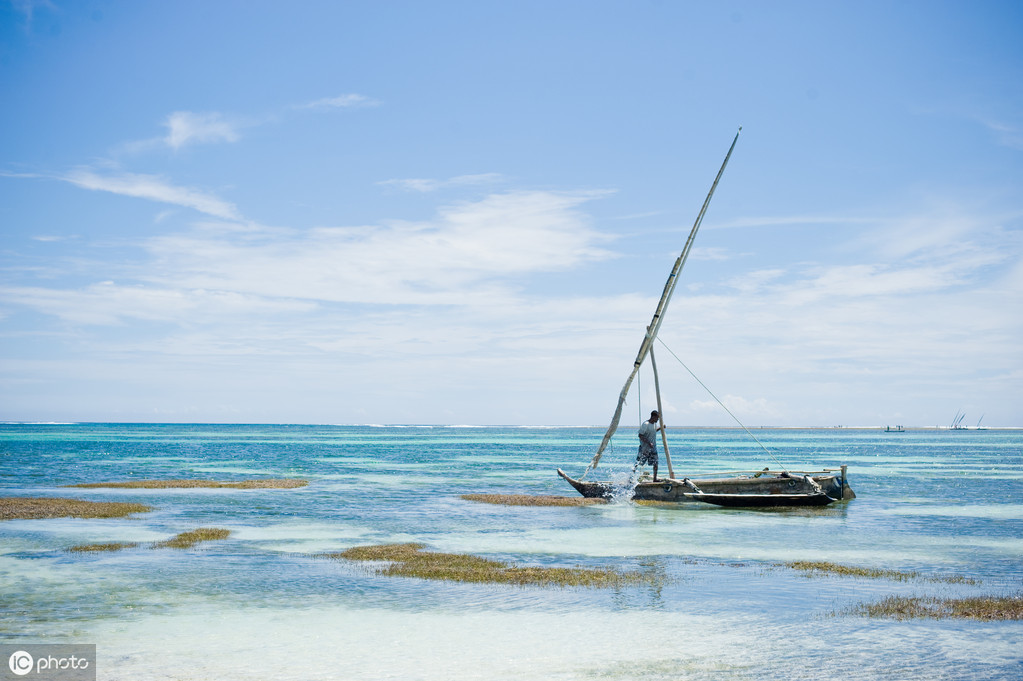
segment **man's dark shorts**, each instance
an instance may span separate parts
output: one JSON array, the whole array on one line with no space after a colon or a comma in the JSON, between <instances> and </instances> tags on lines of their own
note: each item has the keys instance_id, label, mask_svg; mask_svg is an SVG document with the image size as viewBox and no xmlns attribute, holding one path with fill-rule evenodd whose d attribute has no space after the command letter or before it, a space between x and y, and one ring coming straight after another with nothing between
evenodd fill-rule
<instances>
[{"instance_id":1,"label":"man's dark shorts","mask_svg":"<svg viewBox=\"0 0 1023 681\"><path fill-rule=\"evenodd\" d=\"M641 465L653 465L657 464L657 452L655 448L646 448L641 444L637 457L637 463Z\"/></svg>"}]
</instances>

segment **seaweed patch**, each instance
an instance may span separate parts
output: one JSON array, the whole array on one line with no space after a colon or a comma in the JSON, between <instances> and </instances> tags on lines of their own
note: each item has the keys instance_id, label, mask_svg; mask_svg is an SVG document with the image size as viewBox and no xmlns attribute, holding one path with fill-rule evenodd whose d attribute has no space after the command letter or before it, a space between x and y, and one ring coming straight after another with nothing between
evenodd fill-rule
<instances>
[{"instance_id":1,"label":"seaweed patch","mask_svg":"<svg viewBox=\"0 0 1023 681\"><path fill-rule=\"evenodd\" d=\"M105 482L83 483L64 486L71 488L119 488L142 489L193 488L269 489L293 489L308 485L308 480L293 478L282 479L256 479L240 481L222 481L199 479L189 479L155 480L151 479L115 482Z\"/></svg>"},{"instance_id":2,"label":"seaweed patch","mask_svg":"<svg viewBox=\"0 0 1023 681\"><path fill-rule=\"evenodd\" d=\"M73 546L66 549L69 552L80 553L103 552L111 552L140 546L140 544L135 542L110 542L108 543L86 544Z\"/></svg>"},{"instance_id":3,"label":"seaweed patch","mask_svg":"<svg viewBox=\"0 0 1023 681\"><path fill-rule=\"evenodd\" d=\"M914 619L963 619L987 621L1023 620L1023 594L1013 596L983 596L956 598L890 596L876 603L860 604L848 612L855 615L901 620Z\"/></svg>"},{"instance_id":4,"label":"seaweed patch","mask_svg":"<svg viewBox=\"0 0 1023 681\"><path fill-rule=\"evenodd\" d=\"M343 552L322 554L323 557L356 561L387 561L388 565L376 568L378 574L393 576L475 583L491 583L541 586L606 588L660 582L659 578L649 574L607 568L515 566L504 562L467 554L457 554L424 551L425 545L416 543L397 544L354 547Z\"/></svg>"},{"instance_id":5,"label":"seaweed patch","mask_svg":"<svg viewBox=\"0 0 1023 681\"><path fill-rule=\"evenodd\" d=\"M570 497L547 495L536 495L514 494L509 495L495 494L464 494L460 497L465 500L498 505L525 506L583 506L608 503L606 499L600 498Z\"/></svg>"},{"instance_id":6,"label":"seaweed patch","mask_svg":"<svg viewBox=\"0 0 1023 681\"><path fill-rule=\"evenodd\" d=\"M0 497L0 520L27 519L47 519L68 517L81 518L114 518L151 511L152 507L137 503L115 502L98 502L67 498L33 497Z\"/></svg>"},{"instance_id":7,"label":"seaweed patch","mask_svg":"<svg viewBox=\"0 0 1023 681\"><path fill-rule=\"evenodd\" d=\"M197 528L199 529L179 533L170 539L146 544L135 542L116 542L78 545L70 547L66 551L77 553L110 552L145 546L151 549L168 548L185 549L194 547L199 543L226 539L230 534L229 530L221 528Z\"/></svg>"},{"instance_id":8,"label":"seaweed patch","mask_svg":"<svg viewBox=\"0 0 1023 681\"><path fill-rule=\"evenodd\" d=\"M202 542L221 540L226 539L230 534L229 530L221 528L198 528L198 529L181 533L168 540L154 543L151 548L173 548L182 549L191 548Z\"/></svg>"},{"instance_id":9,"label":"seaweed patch","mask_svg":"<svg viewBox=\"0 0 1023 681\"><path fill-rule=\"evenodd\" d=\"M804 572L809 577L831 575L857 577L875 579L885 579L893 581L902 581L919 580L937 582L967 584L977 584L977 580L959 575L937 576L927 576L915 571L902 571L842 565L825 561L795 561L784 563L784 566Z\"/></svg>"}]
</instances>

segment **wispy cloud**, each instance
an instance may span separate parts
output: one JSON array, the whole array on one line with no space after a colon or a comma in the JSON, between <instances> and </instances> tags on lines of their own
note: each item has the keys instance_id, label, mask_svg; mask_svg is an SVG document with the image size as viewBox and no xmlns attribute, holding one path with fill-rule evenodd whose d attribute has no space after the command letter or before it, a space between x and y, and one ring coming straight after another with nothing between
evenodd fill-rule
<instances>
[{"instance_id":1,"label":"wispy cloud","mask_svg":"<svg viewBox=\"0 0 1023 681\"><path fill-rule=\"evenodd\" d=\"M166 135L124 142L117 146L113 153L133 155L150 152L167 147L176 151L185 147L202 144L234 143L240 140L244 129L262 125L268 122L279 120L280 116L276 114L260 116L241 116L214 111L202 112L182 110L169 113L162 123L166 130ZM380 101L359 94L346 94L335 97L330 97L292 106L290 109L323 110L378 106Z\"/></svg>"},{"instance_id":2,"label":"wispy cloud","mask_svg":"<svg viewBox=\"0 0 1023 681\"><path fill-rule=\"evenodd\" d=\"M588 193L517 192L491 195L480 201L459 203L440 210L435 219L424 222L394 222L364 228L323 228L286 234L278 232L250 233L240 240L235 232L205 230L154 238L148 246L164 269L151 275L168 286L234 291L249 294L356 303L466 305L503 295L499 286L500 278L532 272L565 270L583 263L612 256L599 245L606 237L590 228L588 219L577 207L595 196Z\"/></svg>"},{"instance_id":3,"label":"wispy cloud","mask_svg":"<svg viewBox=\"0 0 1023 681\"><path fill-rule=\"evenodd\" d=\"M725 261L736 257L736 253L726 248L718 247L693 247L690 256L693 260L700 261Z\"/></svg>"},{"instance_id":4,"label":"wispy cloud","mask_svg":"<svg viewBox=\"0 0 1023 681\"><path fill-rule=\"evenodd\" d=\"M751 271L730 280L728 286L746 295L767 294L778 300L806 303L813 301L842 301L907 297L938 293L966 285L993 268L1003 265L1014 257L1011 249L1005 249L1006 241L997 217L969 215L962 208L942 203L932 211L878 221L878 228L860 232L838 248L849 258L860 257L860 262L800 263L792 267Z\"/></svg>"},{"instance_id":5,"label":"wispy cloud","mask_svg":"<svg viewBox=\"0 0 1023 681\"><path fill-rule=\"evenodd\" d=\"M173 185L160 177L151 175L128 173L113 175L102 175L87 169L78 169L58 178L83 188L139 198L191 208L205 214L228 220L240 220L241 216L234 205L204 191L192 188Z\"/></svg>"},{"instance_id":6,"label":"wispy cloud","mask_svg":"<svg viewBox=\"0 0 1023 681\"><path fill-rule=\"evenodd\" d=\"M504 180L504 176L498 173L474 174L462 175L440 180L436 179L415 178L403 179L391 179L378 182L379 185L396 187L403 190L425 193L447 188L480 185L494 184Z\"/></svg>"},{"instance_id":7,"label":"wispy cloud","mask_svg":"<svg viewBox=\"0 0 1023 681\"><path fill-rule=\"evenodd\" d=\"M765 398L748 399L743 397L729 394L722 397L722 402L728 410L742 419L753 418L761 418L774 419L782 416L782 412ZM695 412L708 411L716 413L721 412L721 407L716 400L710 399L706 400L692 400L688 406Z\"/></svg>"},{"instance_id":8,"label":"wispy cloud","mask_svg":"<svg viewBox=\"0 0 1023 681\"><path fill-rule=\"evenodd\" d=\"M822 215L818 216L796 215L788 216L751 216L720 223L709 223L703 228L709 230L720 229L766 227L778 227L794 225L817 225L856 224L860 225L877 223L877 219L848 216L832 216Z\"/></svg>"},{"instance_id":9,"label":"wispy cloud","mask_svg":"<svg viewBox=\"0 0 1023 681\"><path fill-rule=\"evenodd\" d=\"M16 11L22 14L25 20L25 26L26 30L31 31L36 10L41 8L53 11L57 11L56 6L49 0L11 0L12 5Z\"/></svg>"},{"instance_id":10,"label":"wispy cloud","mask_svg":"<svg viewBox=\"0 0 1023 681\"><path fill-rule=\"evenodd\" d=\"M350 93L332 97L323 98L297 105L293 108L302 109L325 110L377 106L381 104L379 100L363 95L354 93Z\"/></svg>"},{"instance_id":11,"label":"wispy cloud","mask_svg":"<svg viewBox=\"0 0 1023 681\"><path fill-rule=\"evenodd\" d=\"M274 115L253 118L227 114L220 112L197 112L182 110L173 112L166 117L163 124L167 131L164 136L126 142L117 147L117 151L130 154L144 153L158 148L167 147L176 150L189 146L201 144L232 143L239 141L243 129L260 125L279 118ZM321 99L290 107L296 109L325 110L375 106L381 104L377 100L358 94L347 94L335 97Z\"/></svg>"},{"instance_id":12,"label":"wispy cloud","mask_svg":"<svg viewBox=\"0 0 1023 681\"><path fill-rule=\"evenodd\" d=\"M942 198L934 198L927 201L932 205L928 210L904 216L898 216L877 221L875 229L863 231L854 243L858 247L872 249L882 244L881 256L895 260L904 260L908 258L919 258L958 259L991 238L1001 220L1010 219L1020 216L997 216L987 214L982 205L967 206Z\"/></svg>"},{"instance_id":13,"label":"wispy cloud","mask_svg":"<svg viewBox=\"0 0 1023 681\"><path fill-rule=\"evenodd\" d=\"M984 120L983 123L996 137L1000 145L1013 149L1023 151L1023 132L1018 127L992 120Z\"/></svg>"},{"instance_id":14,"label":"wispy cloud","mask_svg":"<svg viewBox=\"0 0 1023 681\"><path fill-rule=\"evenodd\" d=\"M223 114L215 112L205 113L197 113L186 111L177 111L169 115L164 123L169 133L162 139L166 145L176 150L187 145L201 143L234 142L240 139L239 127L241 122L227 119Z\"/></svg>"},{"instance_id":15,"label":"wispy cloud","mask_svg":"<svg viewBox=\"0 0 1023 681\"><path fill-rule=\"evenodd\" d=\"M91 325L118 325L130 320L200 323L220 321L230 317L289 313L310 311L315 305L307 301L268 299L234 292L180 289L139 285L120 285L108 280L79 289L62 290L37 287L7 287L0 290L0 297L4 297L68 321Z\"/></svg>"}]
</instances>

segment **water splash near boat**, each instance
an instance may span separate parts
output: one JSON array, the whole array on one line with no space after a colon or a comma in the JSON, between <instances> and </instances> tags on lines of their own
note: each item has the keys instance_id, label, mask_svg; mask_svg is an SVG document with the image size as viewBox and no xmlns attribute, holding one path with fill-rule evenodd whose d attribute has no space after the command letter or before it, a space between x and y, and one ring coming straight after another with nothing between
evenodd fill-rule
<instances>
[{"instance_id":1,"label":"water splash near boat","mask_svg":"<svg viewBox=\"0 0 1023 681\"><path fill-rule=\"evenodd\" d=\"M635 495L636 487L639 477L635 471L611 471L609 479L611 486L611 492L610 503L615 504L626 504L632 502Z\"/></svg>"}]
</instances>

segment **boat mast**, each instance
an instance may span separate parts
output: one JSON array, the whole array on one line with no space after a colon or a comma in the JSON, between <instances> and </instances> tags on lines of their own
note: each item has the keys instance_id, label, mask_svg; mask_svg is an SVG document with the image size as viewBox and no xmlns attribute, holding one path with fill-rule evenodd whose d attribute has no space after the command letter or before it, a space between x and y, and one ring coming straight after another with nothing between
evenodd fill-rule
<instances>
[{"instance_id":1,"label":"boat mast","mask_svg":"<svg viewBox=\"0 0 1023 681\"><path fill-rule=\"evenodd\" d=\"M717 174L684 246L673 267L666 282L662 295L645 335L631 372L628 377L620 394L617 406L609 426L587 470L591 470L597 466L603 453L617 429L621 418L623 406L632 383L645 359L650 352L657 335L669 302L677 284L679 275L688 257L694 240L718 183L721 178L736 144L741 131L740 127Z\"/></svg>"},{"instance_id":2,"label":"boat mast","mask_svg":"<svg viewBox=\"0 0 1023 681\"><path fill-rule=\"evenodd\" d=\"M662 442L669 474L669 478L674 479L674 474L670 454L666 437L666 430L664 424L663 411L661 401L661 395L659 387L659 380L653 347L651 347L649 353L653 373L654 377L656 400L659 418L659 422Z\"/></svg>"}]
</instances>

